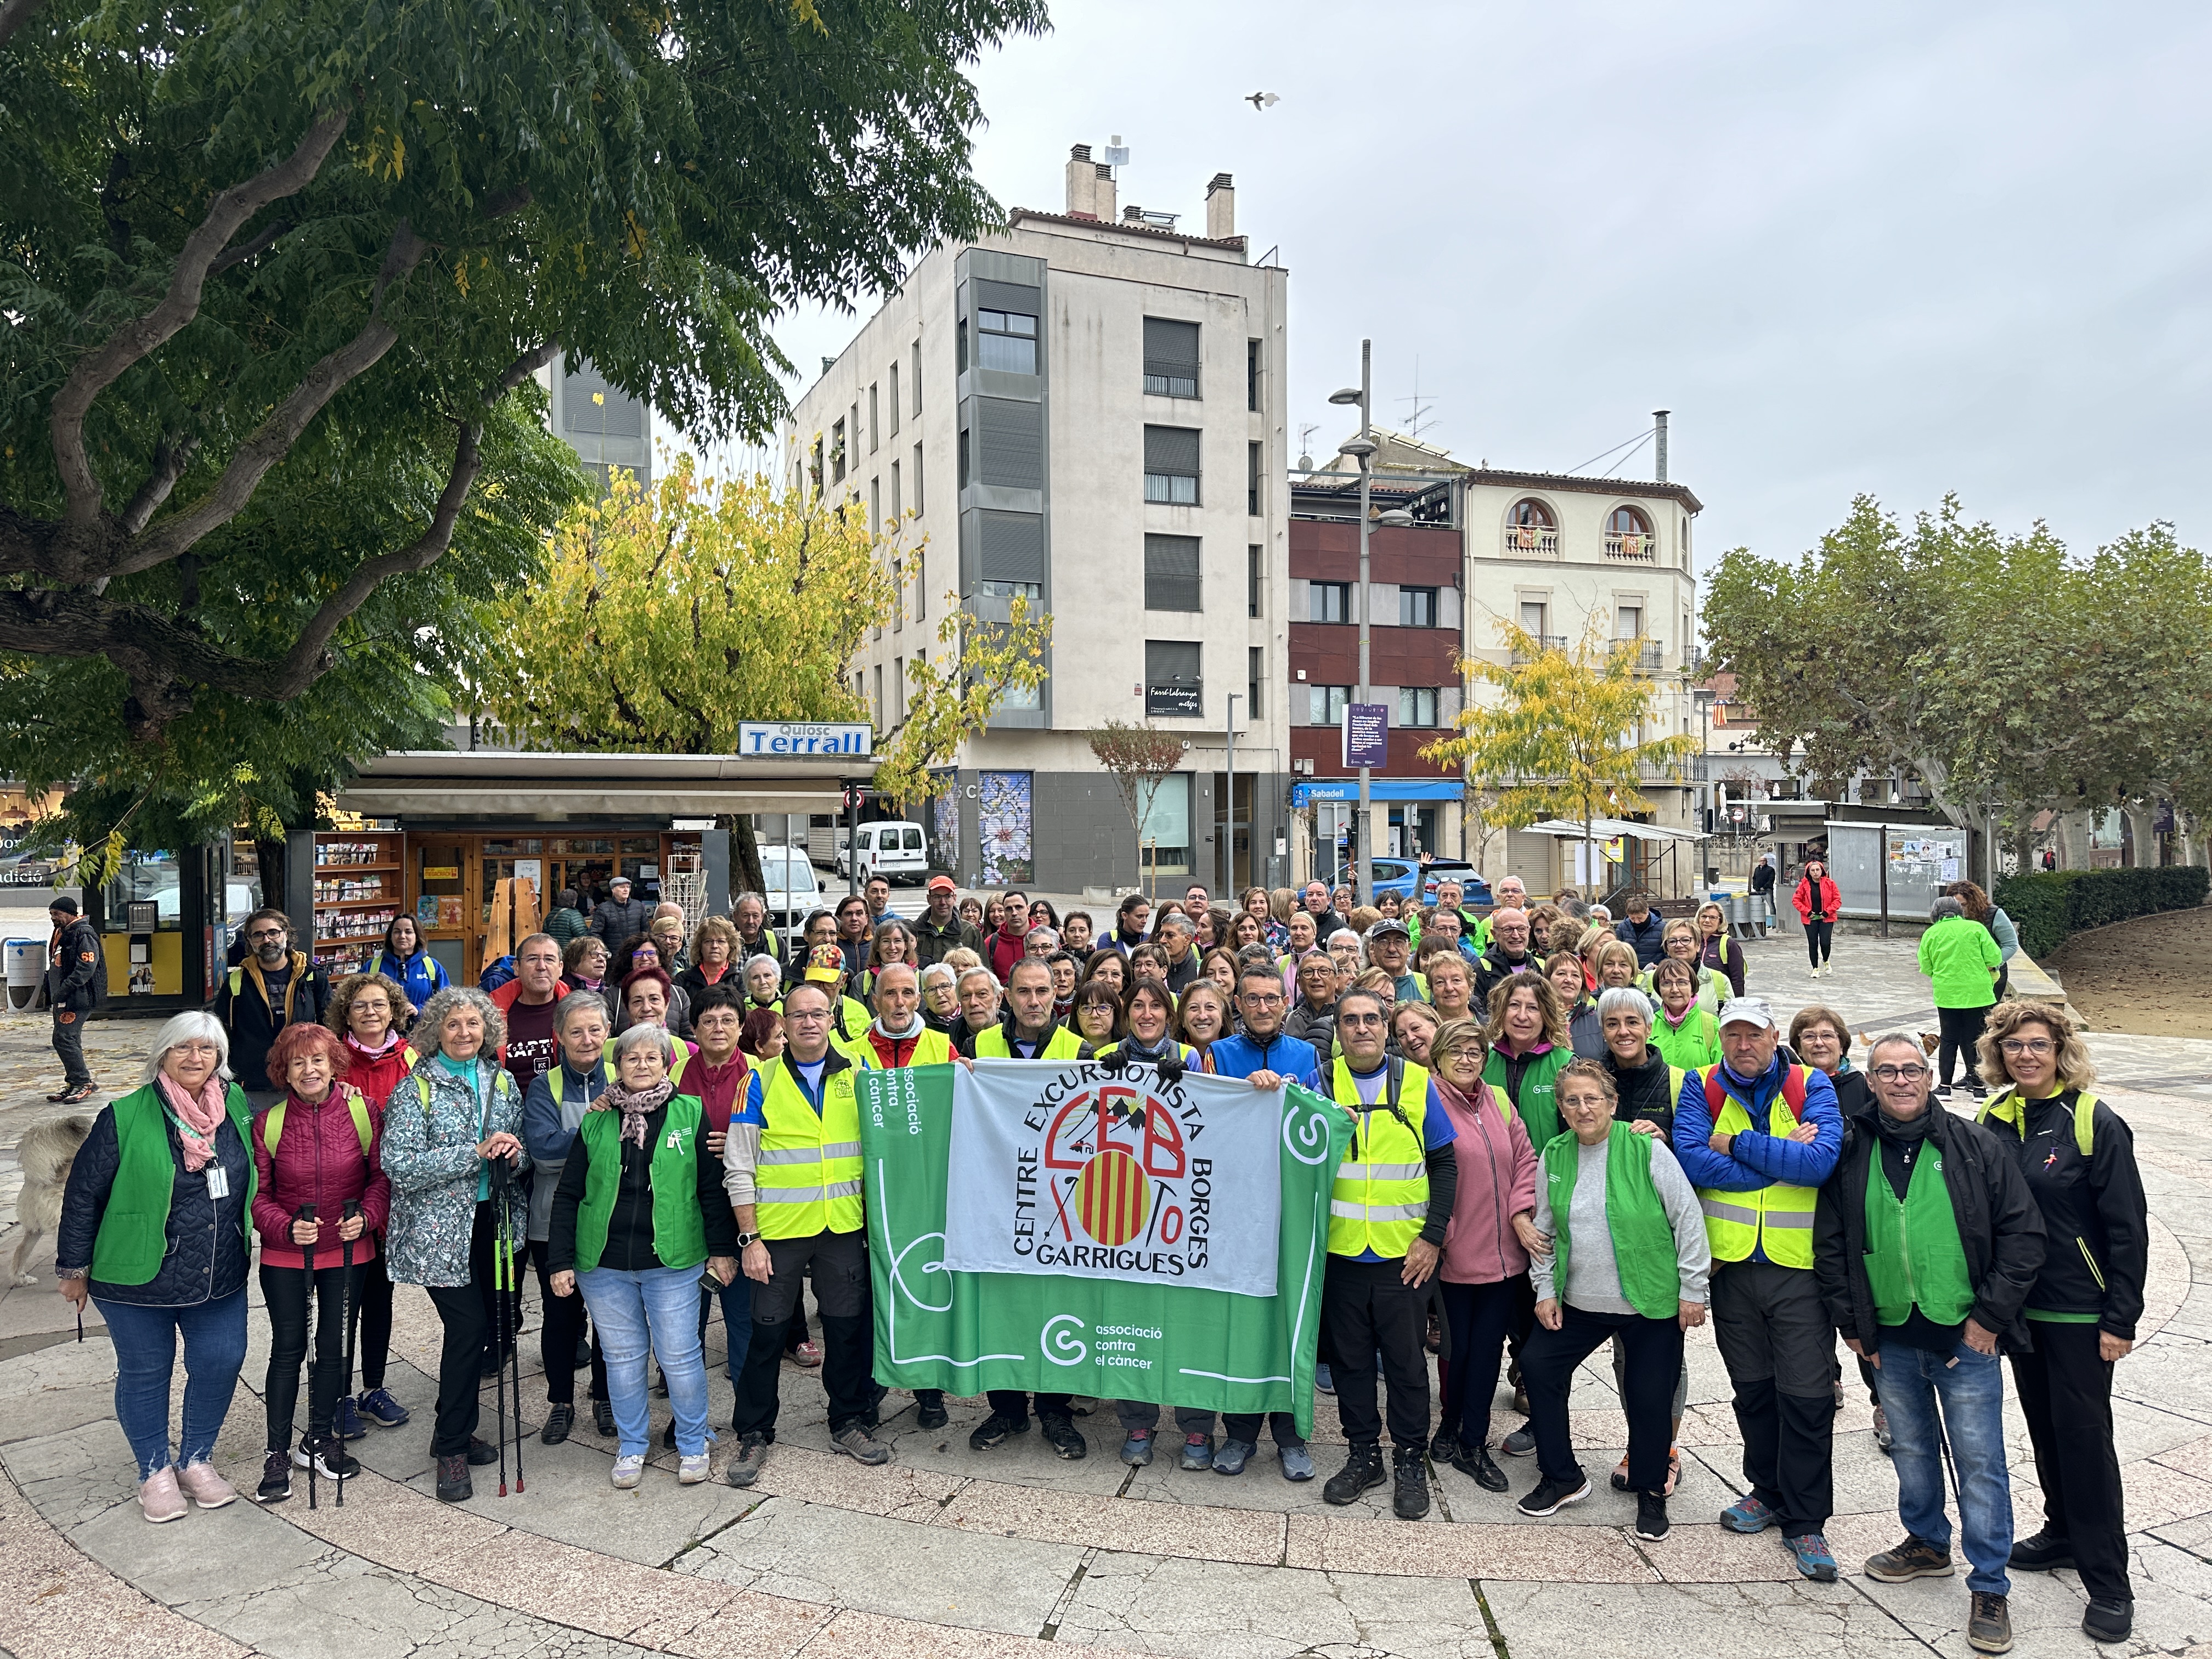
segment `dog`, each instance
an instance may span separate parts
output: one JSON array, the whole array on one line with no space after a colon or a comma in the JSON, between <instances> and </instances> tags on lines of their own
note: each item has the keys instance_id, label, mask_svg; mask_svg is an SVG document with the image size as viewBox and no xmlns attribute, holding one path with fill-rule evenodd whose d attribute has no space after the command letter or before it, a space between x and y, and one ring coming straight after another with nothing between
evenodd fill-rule
<instances>
[{"instance_id":1,"label":"dog","mask_svg":"<svg viewBox=\"0 0 2212 1659\"><path fill-rule=\"evenodd\" d=\"M76 1156L88 1138L95 1120L92 1113L76 1113L54 1116L33 1124L23 1133L15 1150L23 1179L16 1206L19 1234L9 1269L11 1284L18 1287L39 1284L39 1277L25 1270L38 1248L58 1231L66 1184Z\"/></svg>"}]
</instances>

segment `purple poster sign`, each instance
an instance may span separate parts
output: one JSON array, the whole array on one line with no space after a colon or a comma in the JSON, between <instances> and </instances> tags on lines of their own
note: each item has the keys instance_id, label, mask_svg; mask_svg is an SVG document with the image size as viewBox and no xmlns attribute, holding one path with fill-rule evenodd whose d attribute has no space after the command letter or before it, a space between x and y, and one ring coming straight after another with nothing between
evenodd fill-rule
<instances>
[{"instance_id":1,"label":"purple poster sign","mask_svg":"<svg viewBox=\"0 0 2212 1659\"><path fill-rule=\"evenodd\" d=\"M1346 769L1388 768L1389 706L1379 703L1347 703L1344 708L1342 729L1342 764Z\"/></svg>"}]
</instances>

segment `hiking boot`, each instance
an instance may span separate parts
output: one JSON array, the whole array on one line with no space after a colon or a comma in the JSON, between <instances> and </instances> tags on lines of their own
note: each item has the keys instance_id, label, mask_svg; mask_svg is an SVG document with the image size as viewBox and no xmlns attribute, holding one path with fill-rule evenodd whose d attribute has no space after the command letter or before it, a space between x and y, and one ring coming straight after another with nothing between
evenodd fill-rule
<instances>
[{"instance_id":1,"label":"hiking boot","mask_svg":"<svg viewBox=\"0 0 2212 1659\"><path fill-rule=\"evenodd\" d=\"M500 1461L501 1451L492 1444L478 1437L471 1436L465 1453L466 1462L472 1466L488 1466Z\"/></svg>"},{"instance_id":2,"label":"hiking boot","mask_svg":"<svg viewBox=\"0 0 2212 1659\"><path fill-rule=\"evenodd\" d=\"M551 1405L540 1435L541 1443L549 1446L562 1443L568 1438L575 1419L575 1411L573 1403L563 1402Z\"/></svg>"},{"instance_id":3,"label":"hiking boot","mask_svg":"<svg viewBox=\"0 0 2212 1659\"><path fill-rule=\"evenodd\" d=\"M1187 1434L1180 1462L1180 1468L1186 1472L1202 1472L1211 1468L1214 1461L1213 1441L1211 1434Z\"/></svg>"},{"instance_id":4,"label":"hiking boot","mask_svg":"<svg viewBox=\"0 0 2212 1659\"><path fill-rule=\"evenodd\" d=\"M333 1432L341 1440L349 1441L366 1438L368 1429L351 1396L341 1395L337 1403L334 1414Z\"/></svg>"},{"instance_id":5,"label":"hiking boot","mask_svg":"<svg viewBox=\"0 0 2212 1659\"><path fill-rule=\"evenodd\" d=\"M263 1476L254 1495L258 1503L267 1504L285 1501L291 1496L292 1486L290 1455L285 1450L279 1449L267 1452L264 1461Z\"/></svg>"},{"instance_id":6,"label":"hiking boot","mask_svg":"<svg viewBox=\"0 0 2212 1659\"><path fill-rule=\"evenodd\" d=\"M1462 1443L1459 1449L1459 1455L1452 1460L1452 1466L1472 1479L1484 1490L1501 1494L1509 1489L1509 1479L1492 1459L1486 1447Z\"/></svg>"},{"instance_id":7,"label":"hiking boot","mask_svg":"<svg viewBox=\"0 0 2212 1659\"><path fill-rule=\"evenodd\" d=\"M679 1461L678 1472L679 1484L687 1486L703 1483L711 1477L711 1454L703 1450L697 1454L682 1456Z\"/></svg>"},{"instance_id":8,"label":"hiking boot","mask_svg":"<svg viewBox=\"0 0 2212 1659\"><path fill-rule=\"evenodd\" d=\"M1288 1447L1279 1447L1279 1459L1282 1474L1286 1481L1296 1483L1310 1482L1316 1477L1316 1469L1309 1447L1304 1444Z\"/></svg>"},{"instance_id":9,"label":"hiking boot","mask_svg":"<svg viewBox=\"0 0 2212 1659\"><path fill-rule=\"evenodd\" d=\"M595 1431L603 1437L612 1439L617 1436L617 1430L611 1401L605 1399L593 1399L591 1402Z\"/></svg>"},{"instance_id":10,"label":"hiking boot","mask_svg":"<svg viewBox=\"0 0 2212 1659\"><path fill-rule=\"evenodd\" d=\"M1966 1637L1971 1648L1981 1653L2001 1654L2008 1651L2014 1644L2007 1596L1988 1592L1972 1592L1970 1599L1971 1607Z\"/></svg>"},{"instance_id":11,"label":"hiking boot","mask_svg":"<svg viewBox=\"0 0 2212 1659\"><path fill-rule=\"evenodd\" d=\"M933 1430L945 1426L950 1419L943 1402L943 1393L935 1389L917 1392L916 1425L922 1430Z\"/></svg>"},{"instance_id":12,"label":"hiking boot","mask_svg":"<svg viewBox=\"0 0 2212 1659\"><path fill-rule=\"evenodd\" d=\"M191 1506L180 1490L176 1468L173 1466L166 1466L142 1483L138 1495L143 1514L149 1522L158 1524L182 1518Z\"/></svg>"},{"instance_id":13,"label":"hiking boot","mask_svg":"<svg viewBox=\"0 0 2212 1659\"><path fill-rule=\"evenodd\" d=\"M472 1485L468 1458L464 1455L439 1455L436 1461L435 1495L440 1501L448 1503L465 1502L472 1497Z\"/></svg>"},{"instance_id":14,"label":"hiking boot","mask_svg":"<svg viewBox=\"0 0 2212 1659\"><path fill-rule=\"evenodd\" d=\"M1838 1565L1823 1534L1814 1532L1793 1536L1785 1535L1784 1543L1791 1552L1797 1569L1802 1577L1815 1582L1832 1583L1838 1578Z\"/></svg>"},{"instance_id":15,"label":"hiking boot","mask_svg":"<svg viewBox=\"0 0 2212 1659\"><path fill-rule=\"evenodd\" d=\"M769 1445L764 1437L757 1432L749 1432L743 1436L737 1454L726 1470L726 1480L732 1487L748 1488L757 1480L769 1455Z\"/></svg>"},{"instance_id":16,"label":"hiking boot","mask_svg":"<svg viewBox=\"0 0 2212 1659\"><path fill-rule=\"evenodd\" d=\"M2101 1643L2117 1643L2127 1639L2131 1633L2133 1599L2091 1600L2081 1622L2082 1632L2094 1641Z\"/></svg>"},{"instance_id":17,"label":"hiking boot","mask_svg":"<svg viewBox=\"0 0 2212 1659\"><path fill-rule=\"evenodd\" d=\"M1394 1474L1393 1512L1400 1520L1414 1521L1424 1518L1430 1510L1431 1501L1426 1478L1426 1466L1418 1448L1394 1448Z\"/></svg>"},{"instance_id":18,"label":"hiking boot","mask_svg":"<svg viewBox=\"0 0 2212 1659\"><path fill-rule=\"evenodd\" d=\"M1900 1583L1919 1578L1953 1576L1956 1570L1948 1552L1940 1551L1916 1536L1908 1535L1899 1545L1870 1557L1863 1566L1866 1576L1882 1583Z\"/></svg>"},{"instance_id":19,"label":"hiking boot","mask_svg":"<svg viewBox=\"0 0 2212 1659\"><path fill-rule=\"evenodd\" d=\"M1771 1508L1753 1495L1747 1493L1720 1513L1720 1523L1731 1531L1741 1534L1754 1534L1779 1523L1779 1518Z\"/></svg>"},{"instance_id":20,"label":"hiking boot","mask_svg":"<svg viewBox=\"0 0 2212 1659\"><path fill-rule=\"evenodd\" d=\"M2008 1559L2008 1566L2024 1571L2044 1571L2075 1565L2069 1538L2046 1527L2014 1545Z\"/></svg>"},{"instance_id":21,"label":"hiking boot","mask_svg":"<svg viewBox=\"0 0 2212 1659\"><path fill-rule=\"evenodd\" d=\"M1364 1443L1350 1446L1345 1466L1323 1486L1323 1498L1329 1504L1340 1506L1352 1503L1366 1490L1382 1485L1387 1479L1377 1443Z\"/></svg>"},{"instance_id":22,"label":"hiking boot","mask_svg":"<svg viewBox=\"0 0 2212 1659\"><path fill-rule=\"evenodd\" d=\"M337 1479L342 1468L347 1479L354 1479L361 1474L362 1465L344 1452L342 1443L332 1436L306 1437L291 1454L291 1461L296 1468L307 1468L312 1463L316 1473L325 1479Z\"/></svg>"},{"instance_id":23,"label":"hiking boot","mask_svg":"<svg viewBox=\"0 0 2212 1659\"><path fill-rule=\"evenodd\" d=\"M1532 1423L1524 1422L1520 1427L1510 1432L1501 1443L1501 1450L1509 1455L1527 1456L1534 1455L1536 1449L1536 1442Z\"/></svg>"},{"instance_id":24,"label":"hiking boot","mask_svg":"<svg viewBox=\"0 0 2212 1659\"><path fill-rule=\"evenodd\" d=\"M1583 1501L1589 1495L1591 1488L1585 1477L1573 1486L1546 1477L1516 1505L1522 1514L1533 1517L1549 1516L1567 1505Z\"/></svg>"},{"instance_id":25,"label":"hiking boot","mask_svg":"<svg viewBox=\"0 0 2212 1659\"><path fill-rule=\"evenodd\" d=\"M202 1510L218 1509L235 1501L240 1495L235 1487L218 1474L209 1462L200 1458L186 1464L178 1471L178 1483L186 1495Z\"/></svg>"},{"instance_id":26,"label":"hiking boot","mask_svg":"<svg viewBox=\"0 0 2212 1659\"><path fill-rule=\"evenodd\" d=\"M385 1388L379 1387L360 1394L356 1402L358 1412L369 1421L381 1427L396 1427L404 1425L409 1420L410 1414Z\"/></svg>"},{"instance_id":27,"label":"hiking boot","mask_svg":"<svg viewBox=\"0 0 2212 1659\"><path fill-rule=\"evenodd\" d=\"M972 1449L989 1449L1000 1445L1012 1435L1027 1433L1031 1425L1026 1414L1018 1420L994 1413L971 1431L969 1443Z\"/></svg>"},{"instance_id":28,"label":"hiking boot","mask_svg":"<svg viewBox=\"0 0 2212 1659\"><path fill-rule=\"evenodd\" d=\"M643 1454L629 1454L617 1456L613 1464L611 1479L614 1488L623 1490L635 1489L641 1482L645 1458Z\"/></svg>"},{"instance_id":29,"label":"hiking boot","mask_svg":"<svg viewBox=\"0 0 2212 1659\"><path fill-rule=\"evenodd\" d=\"M834 1448L864 1465L878 1466L889 1462L892 1456L892 1448L873 1438L864 1425L855 1422L842 1431L832 1436L831 1443Z\"/></svg>"},{"instance_id":30,"label":"hiking boot","mask_svg":"<svg viewBox=\"0 0 2212 1659\"><path fill-rule=\"evenodd\" d=\"M1127 1433L1120 1455L1121 1462L1133 1468L1149 1467L1154 1459L1153 1432L1148 1429L1133 1429Z\"/></svg>"},{"instance_id":31,"label":"hiking boot","mask_svg":"<svg viewBox=\"0 0 2212 1659\"><path fill-rule=\"evenodd\" d=\"M1088 1448L1087 1440L1075 1427L1070 1416L1041 1417L1040 1423L1044 1437L1053 1447L1057 1456L1065 1461L1079 1461L1087 1456Z\"/></svg>"},{"instance_id":32,"label":"hiking boot","mask_svg":"<svg viewBox=\"0 0 2212 1659\"><path fill-rule=\"evenodd\" d=\"M1232 1437L1226 1439L1212 1457L1212 1467L1216 1474L1232 1476L1241 1474L1247 1462L1257 1449L1251 1443Z\"/></svg>"},{"instance_id":33,"label":"hiking boot","mask_svg":"<svg viewBox=\"0 0 2212 1659\"><path fill-rule=\"evenodd\" d=\"M1454 1462L1459 1454L1459 1441L1455 1432L1448 1429L1440 1429L1431 1440L1429 1449L1431 1461L1440 1465Z\"/></svg>"},{"instance_id":34,"label":"hiking boot","mask_svg":"<svg viewBox=\"0 0 2212 1659\"><path fill-rule=\"evenodd\" d=\"M1640 1491L1637 1495L1638 1505L1635 1528L1637 1538L1647 1541L1657 1541L1664 1539L1671 1529L1664 1494Z\"/></svg>"}]
</instances>

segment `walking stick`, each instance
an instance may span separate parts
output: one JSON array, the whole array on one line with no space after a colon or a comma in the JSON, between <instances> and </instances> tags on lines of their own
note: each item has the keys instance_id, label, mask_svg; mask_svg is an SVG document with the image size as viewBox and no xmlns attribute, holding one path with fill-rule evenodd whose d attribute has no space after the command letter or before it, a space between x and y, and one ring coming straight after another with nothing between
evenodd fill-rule
<instances>
[{"instance_id":1,"label":"walking stick","mask_svg":"<svg viewBox=\"0 0 2212 1659\"><path fill-rule=\"evenodd\" d=\"M354 1240L342 1237L341 1323L344 1339L344 1356L341 1380L341 1390L350 1388L355 1357L355 1344L351 1320L350 1276L353 1265ZM336 1506L343 1508L346 1458L343 1441L337 1436L334 1414L331 1437L338 1442ZM348 1200L343 1207L343 1220L352 1221L362 1214L359 1200Z\"/></svg>"},{"instance_id":2,"label":"walking stick","mask_svg":"<svg viewBox=\"0 0 2212 1659\"><path fill-rule=\"evenodd\" d=\"M505 1253L506 1273L512 1308L513 1339L508 1362L514 1366L514 1399L515 1429L515 1492L520 1496L525 1490L522 1463L524 1435L520 1382L519 1343L520 1318L520 1299L512 1235L503 1228L501 1236Z\"/></svg>"},{"instance_id":3,"label":"walking stick","mask_svg":"<svg viewBox=\"0 0 2212 1659\"><path fill-rule=\"evenodd\" d=\"M315 1246L312 1242L302 1245L306 1278L305 1298L307 1347L306 1353L309 1401L310 1428L307 1460L310 1510L314 1510L318 1504L316 1461L317 1449L313 1443L312 1419L317 1379L315 1332ZM315 1204L310 1203L301 1205L295 1218L312 1224L317 1220Z\"/></svg>"},{"instance_id":4,"label":"walking stick","mask_svg":"<svg viewBox=\"0 0 2212 1659\"><path fill-rule=\"evenodd\" d=\"M496 1389L497 1431L500 1474L498 1496L502 1498L507 1495L507 1364L503 1349L506 1323L506 1258L501 1250L506 1237L507 1194L509 1177L507 1162L503 1158L495 1158L490 1164L492 1193L495 1205L495 1236L491 1247L495 1291L492 1325L497 1382Z\"/></svg>"}]
</instances>

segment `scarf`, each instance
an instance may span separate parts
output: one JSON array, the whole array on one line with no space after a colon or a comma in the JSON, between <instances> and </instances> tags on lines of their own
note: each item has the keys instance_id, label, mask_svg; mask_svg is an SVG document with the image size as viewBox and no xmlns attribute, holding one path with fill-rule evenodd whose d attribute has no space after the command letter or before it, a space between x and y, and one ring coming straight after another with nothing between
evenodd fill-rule
<instances>
[{"instance_id":1,"label":"scarf","mask_svg":"<svg viewBox=\"0 0 2212 1659\"><path fill-rule=\"evenodd\" d=\"M372 1059L377 1059L391 1052L402 1041L398 1030L395 1026L388 1030L385 1041L376 1047L371 1048L362 1042L355 1034L348 1032L343 1040L347 1045L364 1056Z\"/></svg>"},{"instance_id":2,"label":"scarf","mask_svg":"<svg viewBox=\"0 0 2212 1659\"><path fill-rule=\"evenodd\" d=\"M1891 1115L1886 1109L1877 1106L1877 1133L1881 1139L1902 1149L1911 1149L1929 1133L1932 1113L1939 1109L1932 1102L1911 1120L1899 1120Z\"/></svg>"},{"instance_id":3,"label":"scarf","mask_svg":"<svg viewBox=\"0 0 2212 1659\"><path fill-rule=\"evenodd\" d=\"M594 1109L611 1109L621 1112L622 1122L618 1139L629 1140L642 1150L647 1143L647 1115L664 1105L676 1092L673 1082L665 1079L645 1090L633 1093L617 1084L610 1084L594 1104Z\"/></svg>"},{"instance_id":4,"label":"scarf","mask_svg":"<svg viewBox=\"0 0 2212 1659\"><path fill-rule=\"evenodd\" d=\"M162 1073L157 1074L156 1084L178 1122L179 1142L187 1171L202 1170L215 1158L214 1138L227 1113L228 1086L219 1072L213 1072L197 1095L189 1094Z\"/></svg>"},{"instance_id":5,"label":"scarf","mask_svg":"<svg viewBox=\"0 0 2212 1659\"><path fill-rule=\"evenodd\" d=\"M925 1022L918 1009L910 1018L908 1024L903 1028L896 1030L891 1030L879 1015L874 1023L874 1029L888 1041L904 1041L918 1036L925 1028Z\"/></svg>"}]
</instances>

